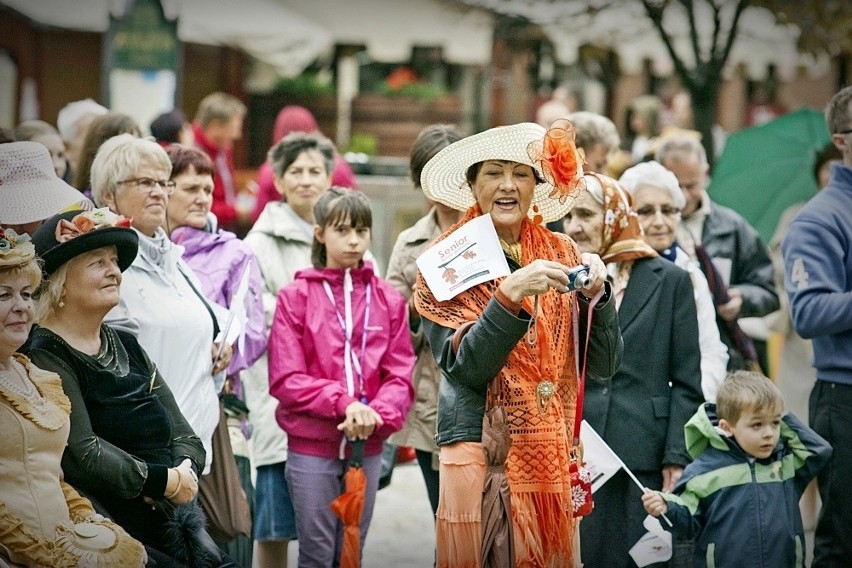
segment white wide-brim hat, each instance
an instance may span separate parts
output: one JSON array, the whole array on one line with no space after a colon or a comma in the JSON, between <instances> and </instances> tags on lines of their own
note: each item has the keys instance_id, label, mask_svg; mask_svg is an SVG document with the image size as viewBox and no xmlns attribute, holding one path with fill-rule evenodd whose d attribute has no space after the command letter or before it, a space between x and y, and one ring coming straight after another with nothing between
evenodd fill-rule
<instances>
[{"instance_id":1,"label":"white wide-brim hat","mask_svg":"<svg viewBox=\"0 0 852 568\"><path fill-rule=\"evenodd\" d=\"M4 144L0 144L0 225L20 225L44 220L75 205L86 201L85 196L56 175L51 157L46 147L36 142L24 141Z\"/></svg>"},{"instance_id":2,"label":"white wide-brim hat","mask_svg":"<svg viewBox=\"0 0 852 568\"><path fill-rule=\"evenodd\" d=\"M533 158L535 145L540 145L546 133L545 128L535 123L520 123L512 125L497 127L466 137L442 149L425 164L421 174L421 184L425 197L464 212L476 202L466 178L466 171L474 164L489 160L509 161L529 165L535 170L540 179L545 179L540 163ZM560 198L553 185L546 181L536 185L533 198L527 216L535 220L538 216L545 223L563 218L573 206L573 199Z\"/></svg>"}]
</instances>

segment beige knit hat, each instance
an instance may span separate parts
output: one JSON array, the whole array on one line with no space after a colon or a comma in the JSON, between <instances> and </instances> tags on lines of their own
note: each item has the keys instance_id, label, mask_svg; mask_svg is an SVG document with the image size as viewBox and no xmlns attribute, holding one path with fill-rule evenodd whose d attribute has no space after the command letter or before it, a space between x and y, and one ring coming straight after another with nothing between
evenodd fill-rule
<instances>
[{"instance_id":1,"label":"beige knit hat","mask_svg":"<svg viewBox=\"0 0 852 568\"><path fill-rule=\"evenodd\" d=\"M87 201L83 194L56 176L51 157L46 147L36 142L25 141L4 144L0 144L0 225L17 225L41 221L73 206Z\"/></svg>"},{"instance_id":2,"label":"beige knit hat","mask_svg":"<svg viewBox=\"0 0 852 568\"><path fill-rule=\"evenodd\" d=\"M529 165L534 169L539 177L545 181L536 185L528 214L529 218L543 223L562 219L572 208L576 192L572 195L556 190L553 184L554 179L548 166L543 171L543 143L546 134L554 132L553 126L549 131L536 123L519 123L513 125L497 127L466 137L444 148L425 164L421 174L421 184L425 197L464 212L476 202L466 178L466 173L469 167L477 163L489 160L504 160ZM569 153L574 157L576 152L573 142L573 129L571 125Z\"/></svg>"}]
</instances>

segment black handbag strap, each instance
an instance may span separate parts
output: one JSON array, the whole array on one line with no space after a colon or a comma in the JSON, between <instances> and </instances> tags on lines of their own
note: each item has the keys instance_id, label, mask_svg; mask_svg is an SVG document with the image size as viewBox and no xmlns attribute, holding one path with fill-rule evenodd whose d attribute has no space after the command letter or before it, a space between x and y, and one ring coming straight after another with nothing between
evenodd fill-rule
<instances>
[{"instance_id":1,"label":"black handbag strap","mask_svg":"<svg viewBox=\"0 0 852 568\"><path fill-rule=\"evenodd\" d=\"M181 268L178 263L178 270L185 279L193 291L199 298L211 317L213 324L213 341L215 341L220 332L220 328L216 317L206 298L202 295L194 285L192 281L186 273Z\"/></svg>"}]
</instances>

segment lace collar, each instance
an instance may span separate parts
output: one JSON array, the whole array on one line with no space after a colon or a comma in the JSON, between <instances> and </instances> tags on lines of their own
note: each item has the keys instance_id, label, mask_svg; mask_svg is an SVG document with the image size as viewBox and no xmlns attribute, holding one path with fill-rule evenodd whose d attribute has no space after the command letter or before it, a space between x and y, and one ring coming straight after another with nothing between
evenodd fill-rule
<instances>
[{"instance_id":1,"label":"lace collar","mask_svg":"<svg viewBox=\"0 0 852 568\"><path fill-rule=\"evenodd\" d=\"M23 416L39 426L52 431L60 429L67 423L71 408L70 401L62 390L61 380L57 374L41 370L33 365L28 358L21 354L14 354L13 359L19 365L18 369L22 371L26 380L31 382L32 390L14 386L8 379L0 376L0 395L6 400Z\"/></svg>"}]
</instances>

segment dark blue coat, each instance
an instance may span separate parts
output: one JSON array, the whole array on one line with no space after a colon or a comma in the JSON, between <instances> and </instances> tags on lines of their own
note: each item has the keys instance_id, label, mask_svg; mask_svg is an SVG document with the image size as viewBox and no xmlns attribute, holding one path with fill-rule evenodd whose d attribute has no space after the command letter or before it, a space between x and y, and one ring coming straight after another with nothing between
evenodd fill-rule
<instances>
[{"instance_id":1,"label":"dark blue coat","mask_svg":"<svg viewBox=\"0 0 852 568\"><path fill-rule=\"evenodd\" d=\"M784 568L805 566L805 543L799 501L804 489L831 457L831 448L827 442L793 415L789 413L782 418L780 439L772 455L765 459L754 459L747 455L732 438L722 436L715 428L717 421L714 404L706 403L691 419L685 429L688 448L695 459L685 470L672 494L664 494L669 508L667 516L673 523L673 533L694 539L693 564L695 568L714 567Z\"/></svg>"}]
</instances>

